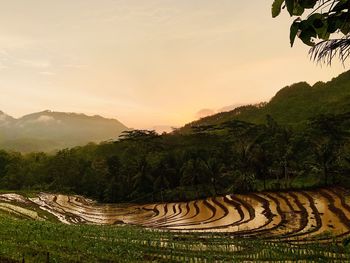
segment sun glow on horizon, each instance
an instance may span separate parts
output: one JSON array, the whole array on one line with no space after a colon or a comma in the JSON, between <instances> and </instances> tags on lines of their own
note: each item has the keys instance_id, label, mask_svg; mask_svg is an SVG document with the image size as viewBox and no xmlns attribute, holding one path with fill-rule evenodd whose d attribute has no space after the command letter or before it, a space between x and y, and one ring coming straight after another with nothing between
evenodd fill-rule
<instances>
[{"instance_id":1,"label":"sun glow on horizon","mask_svg":"<svg viewBox=\"0 0 350 263\"><path fill-rule=\"evenodd\" d=\"M308 48L298 42L294 48L289 47L289 31L290 19L286 14L273 20L270 13L271 1L237 2L226 0L215 1L155 0L134 0L126 1L101 0L51 1L39 0L34 2L23 1L3 1L0 13L0 64L1 110L16 117L46 109L69 112L80 112L92 115L97 114L107 117L116 118L129 127L150 129L160 126L181 126L197 118L197 113L203 109L216 112L227 106L267 101L280 89L295 82L306 81L312 84L319 80L326 81L346 70L339 63L328 67L319 67L309 60L307 54Z\"/></svg>"}]
</instances>

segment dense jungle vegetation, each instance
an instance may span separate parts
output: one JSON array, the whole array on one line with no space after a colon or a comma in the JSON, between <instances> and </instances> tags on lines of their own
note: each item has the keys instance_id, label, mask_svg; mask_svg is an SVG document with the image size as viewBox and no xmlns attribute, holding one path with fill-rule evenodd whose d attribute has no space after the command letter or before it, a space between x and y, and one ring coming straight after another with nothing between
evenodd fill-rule
<instances>
[{"instance_id":1,"label":"dense jungle vegetation","mask_svg":"<svg viewBox=\"0 0 350 263\"><path fill-rule=\"evenodd\" d=\"M99 144L90 144L83 147L62 150L53 155L42 153L22 154L14 152L0 151L0 184L3 189L19 190L28 189L76 193L92 197L105 202L123 202L132 201L136 202L180 200L197 198L235 192L243 192L267 189L297 188L311 186L337 184L349 184L348 173L350 168L348 130L350 123L350 113L321 115L309 120L306 127L302 129L295 129L280 125L269 115L265 124L254 124L236 120L217 125L196 127L192 134L168 134L158 135L154 131L138 130L125 132L119 141Z\"/></svg>"},{"instance_id":2,"label":"dense jungle vegetation","mask_svg":"<svg viewBox=\"0 0 350 263\"><path fill-rule=\"evenodd\" d=\"M114 141L61 150L54 154L38 153L23 154L16 152L0 151L0 188L12 190L32 190L64 192L81 194L92 197L104 202L136 202L184 200L220 195L225 193L312 187L322 185L339 184L350 187L349 171L350 167L349 151L350 105L348 101L350 94L350 72L346 72L326 83L317 83L312 87L305 83L296 84L282 89L267 103L256 106L245 106L230 112L217 114L192 123L170 134L159 135L153 131L141 130L126 131Z\"/></svg>"}]
</instances>

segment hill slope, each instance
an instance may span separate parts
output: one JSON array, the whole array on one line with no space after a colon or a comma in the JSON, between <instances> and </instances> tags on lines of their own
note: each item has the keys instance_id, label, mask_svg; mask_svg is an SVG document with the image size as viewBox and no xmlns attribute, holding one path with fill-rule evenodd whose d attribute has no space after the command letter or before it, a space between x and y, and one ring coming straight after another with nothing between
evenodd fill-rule
<instances>
[{"instance_id":1,"label":"hill slope","mask_svg":"<svg viewBox=\"0 0 350 263\"><path fill-rule=\"evenodd\" d=\"M89 116L82 114L46 111L26 115L18 119L13 118L0 111L0 148L8 150L14 150L23 152L38 151L52 151L57 149L81 145L91 142L99 142L117 138L121 132L128 129L128 128L117 120L104 118L100 116Z\"/></svg>"},{"instance_id":2,"label":"hill slope","mask_svg":"<svg viewBox=\"0 0 350 263\"><path fill-rule=\"evenodd\" d=\"M254 123L263 123L266 119L266 115L270 115L279 123L293 125L293 126L301 124L311 117L319 114L332 113L341 113L350 111L350 70L342 74L328 82L318 82L312 86L305 82L301 82L286 87L277 92L275 96L267 103L262 103L254 105L241 106L231 111L215 114L190 123L183 127L179 132L188 132L194 126L217 124L234 119L246 121Z\"/></svg>"}]
</instances>

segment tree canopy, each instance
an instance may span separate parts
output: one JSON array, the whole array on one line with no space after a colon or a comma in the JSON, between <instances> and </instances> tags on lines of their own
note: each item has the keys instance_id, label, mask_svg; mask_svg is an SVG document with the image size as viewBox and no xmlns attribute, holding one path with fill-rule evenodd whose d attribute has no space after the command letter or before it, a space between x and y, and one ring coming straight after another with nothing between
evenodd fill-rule
<instances>
[{"instance_id":1,"label":"tree canopy","mask_svg":"<svg viewBox=\"0 0 350 263\"><path fill-rule=\"evenodd\" d=\"M159 135L153 131L137 130L124 133L120 140L88 145L62 150L54 154L36 153L24 154L13 152L0 151L0 189L19 190L27 189L81 194L106 202L125 202L180 201L233 193L260 190L272 190L335 184L350 185L350 161L347 157L350 150L350 113L318 115L308 120L306 126L294 128L279 123L269 115L264 123L258 124L237 120L232 120L219 124L193 129L195 132L188 134L175 133Z\"/></svg>"},{"instance_id":2,"label":"tree canopy","mask_svg":"<svg viewBox=\"0 0 350 263\"><path fill-rule=\"evenodd\" d=\"M295 18L290 28L290 42L292 47L297 36L304 44L312 47L310 51L310 55L312 59L318 62L324 62L330 64L335 56L338 56L340 60L344 63L350 54L350 16L349 14L350 0L274 0L272 7L272 17L277 17L280 13L282 9L286 9L290 16Z\"/></svg>"}]
</instances>

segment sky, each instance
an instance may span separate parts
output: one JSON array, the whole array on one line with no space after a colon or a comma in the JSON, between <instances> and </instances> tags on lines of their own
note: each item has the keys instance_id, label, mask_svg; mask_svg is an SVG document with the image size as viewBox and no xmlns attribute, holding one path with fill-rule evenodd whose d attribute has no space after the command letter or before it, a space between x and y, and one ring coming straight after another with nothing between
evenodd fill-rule
<instances>
[{"instance_id":1,"label":"sky","mask_svg":"<svg viewBox=\"0 0 350 263\"><path fill-rule=\"evenodd\" d=\"M312 84L319 80L327 81L346 70L340 63L335 62L332 67L317 65L308 58L308 48L298 40L292 49L289 43L289 27L292 20L286 13L277 18L271 18L271 0L239 1L223 0L36 0L0 0L0 110L16 117L47 109L57 111L85 113L91 115L97 114L119 120L129 127L149 130L154 127L180 126L206 114L213 113L231 106L267 101L280 89L295 82L306 81Z\"/></svg>"}]
</instances>

